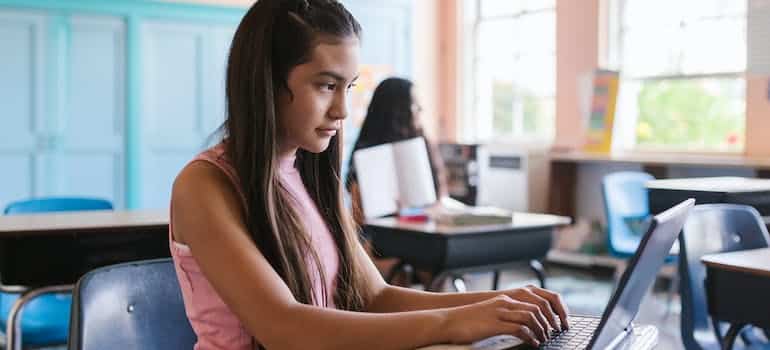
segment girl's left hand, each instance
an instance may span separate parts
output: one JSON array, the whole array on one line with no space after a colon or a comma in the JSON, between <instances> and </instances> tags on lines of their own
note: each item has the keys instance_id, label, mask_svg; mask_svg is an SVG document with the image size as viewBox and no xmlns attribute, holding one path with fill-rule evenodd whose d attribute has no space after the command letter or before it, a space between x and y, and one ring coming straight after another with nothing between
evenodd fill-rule
<instances>
[{"instance_id":1,"label":"girl's left hand","mask_svg":"<svg viewBox=\"0 0 770 350\"><path fill-rule=\"evenodd\" d=\"M531 285L521 288L511 289L503 291L504 294L515 300L532 304L539 306L553 330L565 330L569 328L568 320L568 310L566 306L563 302L559 294L548 290ZM556 318L557 314L560 322L558 324Z\"/></svg>"}]
</instances>

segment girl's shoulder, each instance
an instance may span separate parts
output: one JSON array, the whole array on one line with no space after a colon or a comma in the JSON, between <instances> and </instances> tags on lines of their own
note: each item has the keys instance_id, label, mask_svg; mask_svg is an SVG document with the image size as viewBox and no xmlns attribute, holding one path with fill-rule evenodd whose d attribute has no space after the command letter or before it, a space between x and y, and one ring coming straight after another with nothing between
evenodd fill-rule
<instances>
[{"instance_id":1,"label":"girl's shoulder","mask_svg":"<svg viewBox=\"0 0 770 350\"><path fill-rule=\"evenodd\" d=\"M187 189L194 191L202 186L204 186L226 192L234 192L238 194L236 197L243 197L241 192L238 178L235 169L229 160L225 151L226 144L224 141L216 145L203 151L196 156L181 170L174 183L173 190L179 189L183 191Z\"/></svg>"},{"instance_id":2,"label":"girl's shoulder","mask_svg":"<svg viewBox=\"0 0 770 350\"><path fill-rule=\"evenodd\" d=\"M179 173L174 181L171 191L171 202L172 214L190 216L200 216L219 215L224 213L216 213L210 211L231 210L243 212L246 205L246 202L233 168L226 159L224 149L220 144L199 154L188 163ZM219 205L211 206L210 203L218 203Z\"/></svg>"}]
</instances>

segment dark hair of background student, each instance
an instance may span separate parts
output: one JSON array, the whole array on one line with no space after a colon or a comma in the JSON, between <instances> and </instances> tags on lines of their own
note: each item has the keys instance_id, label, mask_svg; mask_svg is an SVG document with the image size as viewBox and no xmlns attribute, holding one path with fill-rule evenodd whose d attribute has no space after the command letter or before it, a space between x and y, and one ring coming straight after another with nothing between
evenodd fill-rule
<instances>
[{"instance_id":1,"label":"dark hair of background student","mask_svg":"<svg viewBox=\"0 0 770 350\"><path fill-rule=\"evenodd\" d=\"M401 141L416 137L425 137L421 124L414 112L422 109L416 105L412 93L413 83L407 79L399 78L389 78L384 80L378 85L373 93L368 109L357 140L352 151L374 146ZM426 147L428 151L431 170L437 195L441 194L440 159L432 144L426 140ZM353 182L357 180L356 168L352 156L349 163L349 171L345 181L346 187L350 189Z\"/></svg>"}]
</instances>

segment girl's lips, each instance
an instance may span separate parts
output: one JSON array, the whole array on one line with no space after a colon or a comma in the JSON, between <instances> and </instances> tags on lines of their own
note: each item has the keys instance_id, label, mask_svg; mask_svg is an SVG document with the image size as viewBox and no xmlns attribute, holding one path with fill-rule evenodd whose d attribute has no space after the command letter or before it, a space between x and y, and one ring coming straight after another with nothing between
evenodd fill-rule
<instances>
[{"instance_id":1,"label":"girl's lips","mask_svg":"<svg viewBox=\"0 0 770 350\"><path fill-rule=\"evenodd\" d=\"M317 133L318 133L324 136L330 136L328 137L335 136L337 132L337 129L326 129L318 128L320 129L316 129Z\"/></svg>"}]
</instances>

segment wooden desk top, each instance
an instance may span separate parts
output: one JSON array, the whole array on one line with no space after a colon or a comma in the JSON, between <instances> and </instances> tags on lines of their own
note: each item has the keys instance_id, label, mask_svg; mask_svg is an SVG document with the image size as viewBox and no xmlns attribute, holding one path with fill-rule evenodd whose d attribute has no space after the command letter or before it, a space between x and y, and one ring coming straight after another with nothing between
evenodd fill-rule
<instances>
[{"instance_id":1,"label":"wooden desk top","mask_svg":"<svg viewBox=\"0 0 770 350\"><path fill-rule=\"evenodd\" d=\"M651 189L680 190L727 193L750 192L770 192L770 179L749 178L739 177L704 177L700 178L688 178L670 179L654 180L646 183L646 188Z\"/></svg>"},{"instance_id":2,"label":"wooden desk top","mask_svg":"<svg viewBox=\"0 0 770 350\"><path fill-rule=\"evenodd\" d=\"M532 228L561 226L571 224L571 219L568 217L545 214L527 213L523 213L515 212L511 223L507 224L457 226L440 225L433 221L426 222L422 223L418 222L408 222L400 221L394 217L380 218L367 220L366 225L371 226L417 231L430 234L445 234L449 235L460 234L470 234L482 231L486 232L525 229Z\"/></svg>"},{"instance_id":3,"label":"wooden desk top","mask_svg":"<svg viewBox=\"0 0 770 350\"><path fill-rule=\"evenodd\" d=\"M740 272L748 273L770 278L770 248L763 248L759 249L747 250L707 255L703 256L700 260L708 267Z\"/></svg>"},{"instance_id":4,"label":"wooden desk top","mask_svg":"<svg viewBox=\"0 0 770 350\"><path fill-rule=\"evenodd\" d=\"M167 209L161 210L127 211L88 211L0 216L0 237L27 235L55 233L65 234L74 231L90 232L145 228L156 228L167 226L169 222L169 214Z\"/></svg>"},{"instance_id":5,"label":"wooden desk top","mask_svg":"<svg viewBox=\"0 0 770 350\"><path fill-rule=\"evenodd\" d=\"M655 165L681 165L704 166L741 167L759 168L766 169L770 168L770 157L747 156L738 154L701 154L666 152L627 152L608 154L601 154L578 151L553 151L549 153L551 161L592 162L641 163Z\"/></svg>"}]
</instances>

